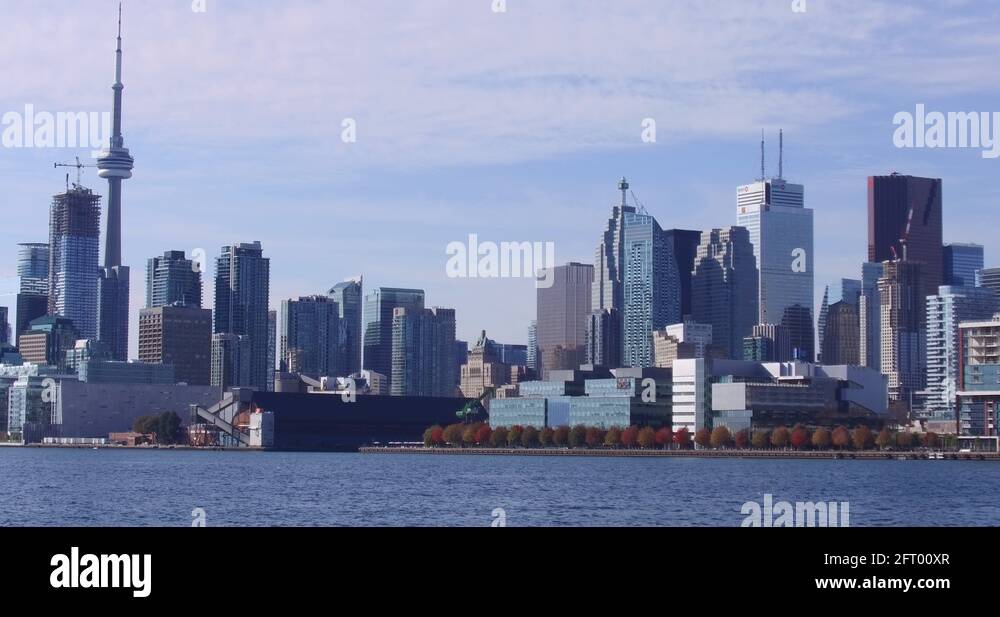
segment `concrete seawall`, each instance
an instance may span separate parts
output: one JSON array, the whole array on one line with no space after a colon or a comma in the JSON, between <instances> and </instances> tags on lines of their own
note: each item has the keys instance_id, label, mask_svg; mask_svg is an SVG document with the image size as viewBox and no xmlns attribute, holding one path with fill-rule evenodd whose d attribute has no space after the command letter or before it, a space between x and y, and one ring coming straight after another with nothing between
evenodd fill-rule
<instances>
[{"instance_id":1,"label":"concrete seawall","mask_svg":"<svg viewBox=\"0 0 1000 617\"><path fill-rule=\"evenodd\" d=\"M753 458L879 460L939 460L927 452L823 451L689 450L593 449L568 449L546 448L531 449L513 448L442 448L366 447L358 450L367 454L411 454L453 456L521 456L550 457L554 456L585 457L630 457L639 458L662 457L697 458ZM1000 461L1000 454L991 452L975 453L943 452L944 460Z\"/></svg>"}]
</instances>

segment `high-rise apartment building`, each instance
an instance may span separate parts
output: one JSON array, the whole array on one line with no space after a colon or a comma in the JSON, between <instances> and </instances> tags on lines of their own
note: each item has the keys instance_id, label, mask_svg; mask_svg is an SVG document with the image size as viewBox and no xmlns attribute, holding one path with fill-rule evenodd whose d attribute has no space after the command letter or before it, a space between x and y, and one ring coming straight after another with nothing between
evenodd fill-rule
<instances>
[{"instance_id":1,"label":"high-rise apartment building","mask_svg":"<svg viewBox=\"0 0 1000 617\"><path fill-rule=\"evenodd\" d=\"M926 333L924 325L926 318L925 302L921 294L922 264L898 260L884 263L884 276L878 281L881 315L881 372L888 377L890 400L910 404L912 395L922 388L925 375Z\"/></svg>"},{"instance_id":2,"label":"high-rise apartment building","mask_svg":"<svg viewBox=\"0 0 1000 617\"><path fill-rule=\"evenodd\" d=\"M97 338L98 298L98 271L101 209L100 196L77 184L70 189L54 197L50 210L49 243L50 248L48 313L71 320L81 338Z\"/></svg>"},{"instance_id":3,"label":"high-rise apartment building","mask_svg":"<svg viewBox=\"0 0 1000 617\"><path fill-rule=\"evenodd\" d=\"M279 338L280 352L280 361L287 371L304 375L314 378L345 376L352 373L345 373L340 363L340 311L336 302L324 295L282 301L281 321Z\"/></svg>"},{"instance_id":4,"label":"high-rise apartment building","mask_svg":"<svg viewBox=\"0 0 1000 617\"><path fill-rule=\"evenodd\" d=\"M138 357L140 363L173 365L176 382L191 385L211 385L213 312L196 306L170 305L144 309L140 312Z\"/></svg>"},{"instance_id":5,"label":"high-rise apartment building","mask_svg":"<svg viewBox=\"0 0 1000 617\"><path fill-rule=\"evenodd\" d=\"M167 251L160 257L153 257L147 261L146 290L146 308L153 308L178 304L201 309L202 303L202 274L197 262L186 257L184 251Z\"/></svg>"},{"instance_id":6,"label":"high-rise apartment building","mask_svg":"<svg viewBox=\"0 0 1000 617\"><path fill-rule=\"evenodd\" d=\"M250 337L228 333L217 333L212 335L211 350L211 366L210 385L226 390L237 387L258 388L252 381L252 373L255 368L252 358L253 351Z\"/></svg>"},{"instance_id":7,"label":"high-rise apartment building","mask_svg":"<svg viewBox=\"0 0 1000 617\"><path fill-rule=\"evenodd\" d=\"M740 359L743 355L743 339L752 334L753 328L758 322L758 274L749 232L741 226L703 232L692 283L692 308L694 321L712 326L713 344L720 355L731 359Z\"/></svg>"},{"instance_id":8,"label":"high-rise apartment building","mask_svg":"<svg viewBox=\"0 0 1000 617\"><path fill-rule=\"evenodd\" d=\"M19 289L16 299L16 309L17 313L15 326L10 338L15 345L19 335L27 331L32 321L47 314L48 310L50 253L48 244L32 243L18 244L18 261L17 272L19 279Z\"/></svg>"},{"instance_id":9,"label":"high-rise apartment building","mask_svg":"<svg viewBox=\"0 0 1000 617\"><path fill-rule=\"evenodd\" d=\"M927 298L926 335L926 389L919 394L923 403L922 416L934 418L956 418L956 406L959 377L961 366L959 325L964 322L975 322L989 320L1000 307L994 295L987 289L963 286L942 286L936 295Z\"/></svg>"},{"instance_id":10,"label":"high-rise apartment building","mask_svg":"<svg viewBox=\"0 0 1000 617\"><path fill-rule=\"evenodd\" d=\"M268 391L269 316L270 259L264 257L260 242L223 246L221 256L217 259L216 270L214 328L215 334L230 334L244 337L249 348L249 357L247 361L248 381L242 385L262 391Z\"/></svg>"},{"instance_id":11,"label":"high-rise apartment building","mask_svg":"<svg viewBox=\"0 0 1000 617\"><path fill-rule=\"evenodd\" d=\"M392 335L392 369L391 392L393 396L451 397L456 395L454 379L455 371L455 310L440 308L424 309L409 309L398 306L393 312Z\"/></svg>"},{"instance_id":12,"label":"high-rise apartment building","mask_svg":"<svg viewBox=\"0 0 1000 617\"><path fill-rule=\"evenodd\" d=\"M958 427L962 435L987 437L998 435L998 413L1000 409L1000 315L996 315L992 320L961 322L959 335L961 368L958 396L959 412Z\"/></svg>"},{"instance_id":13,"label":"high-rise apartment building","mask_svg":"<svg viewBox=\"0 0 1000 617\"><path fill-rule=\"evenodd\" d=\"M330 290L328 295L337 304L339 312L339 355L338 364L343 375L351 375L361 370L362 344L363 281L361 277L359 278L338 283Z\"/></svg>"},{"instance_id":14,"label":"high-rise apartment building","mask_svg":"<svg viewBox=\"0 0 1000 617\"><path fill-rule=\"evenodd\" d=\"M532 320L529 325L528 336L527 367L537 373L539 365L538 364L537 320Z\"/></svg>"},{"instance_id":15,"label":"high-rise apartment building","mask_svg":"<svg viewBox=\"0 0 1000 617\"><path fill-rule=\"evenodd\" d=\"M389 381L391 391L393 332L394 311L397 307L417 311L424 309L425 294L423 290L381 287L374 289L366 294L363 309L363 369L384 375Z\"/></svg>"},{"instance_id":16,"label":"high-rise apartment building","mask_svg":"<svg viewBox=\"0 0 1000 617\"><path fill-rule=\"evenodd\" d=\"M545 273L545 280L553 283L548 287L537 287L537 333L541 376L544 380L553 370L576 369L586 362L587 321L591 311L591 294L595 267L589 264L571 263Z\"/></svg>"}]
</instances>

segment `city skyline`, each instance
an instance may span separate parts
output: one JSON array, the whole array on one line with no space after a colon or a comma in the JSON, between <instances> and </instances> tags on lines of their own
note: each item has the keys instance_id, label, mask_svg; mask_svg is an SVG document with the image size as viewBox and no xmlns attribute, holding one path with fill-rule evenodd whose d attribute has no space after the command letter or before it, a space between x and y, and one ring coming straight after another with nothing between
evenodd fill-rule
<instances>
[{"instance_id":1,"label":"city skyline","mask_svg":"<svg viewBox=\"0 0 1000 617\"><path fill-rule=\"evenodd\" d=\"M718 126L692 111L697 104L666 114L677 94L665 85L675 66L649 71L652 92L616 99L614 117L601 116L606 106L585 96L581 112L560 120L547 117L538 106L554 95L592 94L620 81L644 84L642 70L633 68L614 78L607 69L624 65L639 52L634 42L592 70L563 59L553 47L515 51L503 46L522 29L580 27L593 34L648 28L665 34L708 23L692 6L681 5L670 15L644 7L648 20L628 24L620 14L584 8L570 12L572 24L551 21L549 9L513 7L504 16L459 5L456 9L487 37L480 46L459 33L446 41L450 48L505 49L514 59L484 63L472 74L462 65L446 73L439 95L458 89L480 105L480 115L456 115L454 129L416 122L416 131L404 134L391 110L376 104L382 81L364 81L360 61L368 51L355 36L345 39L355 61L343 87L356 90L352 109L310 108L287 115L278 98L260 97L260 105L236 105L220 87L208 88L203 80L240 66L228 26L259 17L259 8L212 8L202 16L181 8L126 12L130 75L126 96L130 144L143 153L143 163L125 190L123 263L140 264L168 250L204 250L212 260L223 245L260 240L273 263L271 310L284 299L320 293L354 273L364 272L367 286L421 287L436 305L456 308L459 339L473 340L483 328L500 340L522 344L533 313L535 288L528 280L450 280L445 276L446 244L476 231L483 239L557 242L557 264L592 261L594 237L617 198L612 185L622 174L662 227L703 230L734 225L732 186L752 182L757 175L760 126L768 133L768 175L776 175L777 129L786 127L786 174L810 188L809 207L816 212L816 305L825 285L844 277L859 278L867 241L854 224L864 216L866 177L894 172L945 179L945 241L985 244L987 268L994 263L989 229L975 223L997 202L997 190L987 183L996 165L975 150L900 150L892 146L892 115L922 101L938 109L984 108L993 91L984 78L971 93L968 78L949 79L908 34L892 35L907 51L926 59L931 90L893 70L891 60L878 60L886 78L902 84L898 94L860 105L871 77L852 79L820 72L827 82L812 89L800 63L780 51L814 49L807 39L822 27L849 65L862 59L862 50L848 49L849 37L826 31L830 20L846 24L879 15L878 24L858 28L861 49L884 29L917 23L932 12L925 2L906 12L888 13L884 3L858 3L856 15L833 16L819 4L802 16L760 5L709 16L721 36L755 37L769 26L798 23L785 42L762 46L754 53L772 53L789 71L783 83L768 82L760 69L739 80L748 92L729 91L725 104L747 109L717 116ZM60 8L93 34L97 45L81 45L80 37L66 37L74 53L59 49L62 40L33 36L29 44L18 37L45 29L43 10L7 9L16 34L11 49L14 66L30 66L62 51L49 84L32 71L14 70L12 87L0 99L2 111L23 109L27 103L48 110L108 109L106 88L115 2L105 10ZM69 149L4 149L1 166L13 184L10 199L20 214L0 232L3 284L1 305L14 308L17 243L44 241L47 205L64 181L50 166L86 152ZM347 23L354 17L382 33L430 29L446 3L427 2L415 7L342 7ZM301 34L282 61L300 60L303 77L319 69L306 59L311 46L321 45L315 27L295 18L303 5L291 2L268 27ZM170 26L215 50L208 67L164 59ZM387 241L373 244L332 224L328 233L301 234L302 224L312 219L383 226ZM146 294L141 274L131 273L130 358L136 355L138 313ZM499 125L545 138L532 148L509 140L472 157L470 151L492 143ZM708 64L705 83L715 83L752 64L744 57ZM987 77L997 69L987 63L983 42L965 41L969 70ZM278 166L295 173L275 174L265 146L283 155L296 143L304 154ZM713 60L718 44L680 36L672 41ZM437 97L423 96L405 116L416 121L440 107ZM358 143L340 142L342 118L358 119ZM761 20L747 34L734 33L734 22L754 10ZM641 120L657 119L658 142L641 143ZM262 61L256 66L269 86L282 62ZM516 61L533 53L546 60L535 72L519 68ZM955 23L930 25L944 32L961 26L962 5L953 5ZM99 179L88 171L82 182L108 201ZM493 75L512 89L511 101L498 100ZM430 65L444 61L436 52L422 58L422 74L435 74ZM432 151L415 169L406 169L420 146ZM401 87L426 95L428 86L406 79ZM300 115L317 136L304 135L291 116ZM384 70L391 58L382 55L368 68ZM941 42L937 52L958 54L956 44ZM839 101L830 101L843 83L852 84ZM234 132L236 120L258 131ZM38 54L31 62L16 62L26 51ZM297 89L293 98L301 105L308 97ZM347 51L325 48L325 57ZM686 121L697 129L674 130ZM214 147L199 151L203 139ZM962 105L948 103L961 94Z\"/></svg>"}]
</instances>

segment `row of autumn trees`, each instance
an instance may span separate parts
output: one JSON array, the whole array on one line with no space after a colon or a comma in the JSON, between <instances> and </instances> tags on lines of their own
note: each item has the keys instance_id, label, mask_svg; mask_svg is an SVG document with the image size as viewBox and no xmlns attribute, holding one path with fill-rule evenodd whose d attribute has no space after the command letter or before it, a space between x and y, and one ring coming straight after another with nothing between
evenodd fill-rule
<instances>
[{"instance_id":1,"label":"row of autumn trees","mask_svg":"<svg viewBox=\"0 0 1000 617\"><path fill-rule=\"evenodd\" d=\"M509 447L538 448L552 447L589 448L611 447L640 448L674 448L685 449L693 447L693 441L688 431L684 429L674 432L667 428L656 429L632 426L625 429L613 428L607 430L594 427L576 426L572 428L566 426L538 429L531 427L514 426L509 428L499 427L493 430L485 423L470 424L454 424L446 427L436 426L427 429L424 434L424 446L429 447L489 447L498 448Z\"/></svg>"},{"instance_id":2,"label":"row of autumn trees","mask_svg":"<svg viewBox=\"0 0 1000 617\"><path fill-rule=\"evenodd\" d=\"M713 430L701 429L692 437L685 428L675 432L668 428L636 427L603 429L583 426L538 429L520 426L492 428L484 423L432 426L425 431L423 440L426 447L443 447L544 448L548 447L595 448L689 449L696 445L702 449L857 450L885 449L908 450L919 447L936 448L942 445L938 435L932 432L920 435L883 429L877 433L864 426L850 430L840 425L832 430L823 427L812 429L799 424L790 429L782 426L772 430L740 431L734 434L725 427L717 427Z\"/></svg>"}]
</instances>

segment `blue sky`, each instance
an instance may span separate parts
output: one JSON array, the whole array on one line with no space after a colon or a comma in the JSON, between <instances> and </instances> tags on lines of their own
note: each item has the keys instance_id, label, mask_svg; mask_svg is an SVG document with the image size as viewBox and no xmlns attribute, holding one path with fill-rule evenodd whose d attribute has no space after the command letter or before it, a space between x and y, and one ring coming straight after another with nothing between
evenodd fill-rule
<instances>
[{"instance_id":1,"label":"blue sky","mask_svg":"<svg viewBox=\"0 0 1000 617\"><path fill-rule=\"evenodd\" d=\"M971 149L895 149L893 115L924 103L930 111L1000 111L1000 64L995 59L1000 4L990 1L805 0L806 12L793 12L791 0L663 1L507 0L504 14L492 11L493 0L286 0L282 3L208 0L206 13L193 12L191 0L128 0L125 4L125 139L137 161L124 193L124 258L133 269L133 323L143 302L145 261L166 250L204 249L213 258L224 243L260 240L272 262L272 306L289 297L322 292L346 277L364 273L367 285L424 287L429 304L457 309L459 337L473 340L483 328L499 341L523 343L535 306L531 281L448 279L445 246L474 232L484 241L555 241L557 261L590 261L622 175L663 227L701 229L735 224L735 188L758 175L760 129L769 134L769 173L775 172L777 130L785 128L785 177L806 185L807 205L816 211L816 294L839 277L858 277L866 252L866 176L896 171L944 178L945 240L985 243L988 264L996 265L1000 164ZM74 2L9 0L2 10L0 110L101 111L110 108L116 1ZM4 220L0 233L0 294L13 292L16 242L46 241L48 202L63 186L63 171L51 167L90 150L0 149ZM346 145L339 138L344 117L358 121L358 142ZM642 143L641 122L656 119L657 143ZM106 186L88 169L83 182L106 194Z\"/></svg>"}]
</instances>

